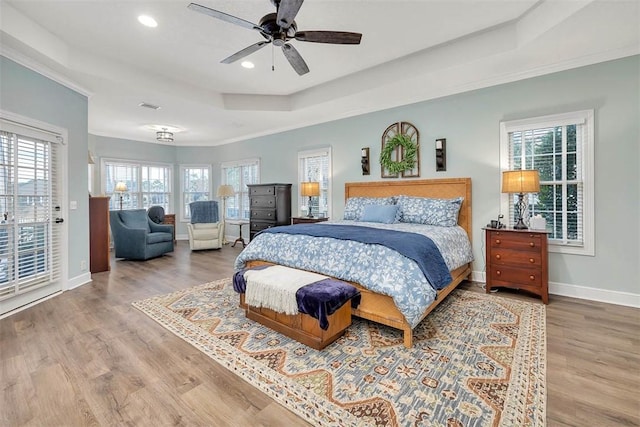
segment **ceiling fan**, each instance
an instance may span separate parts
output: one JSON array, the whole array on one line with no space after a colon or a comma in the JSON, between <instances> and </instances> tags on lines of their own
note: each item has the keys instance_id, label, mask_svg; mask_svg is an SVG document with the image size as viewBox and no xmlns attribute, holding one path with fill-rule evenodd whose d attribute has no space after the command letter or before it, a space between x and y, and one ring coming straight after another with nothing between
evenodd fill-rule
<instances>
[{"instance_id":1,"label":"ceiling fan","mask_svg":"<svg viewBox=\"0 0 640 427\"><path fill-rule=\"evenodd\" d=\"M232 63L253 53L270 43L274 46L281 47L284 55L292 67L300 76L309 72L308 66L297 50L288 42L293 39L300 41L320 43L339 44L359 44L363 35L359 33L338 31L298 31L295 18L304 0L270 0L276 8L276 13L270 13L261 18L258 25L235 16L194 3L189 4L188 8L194 11L208 15L215 18L259 32L265 39L247 47L224 59L220 62L227 64Z\"/></svg>"}]
</instances>

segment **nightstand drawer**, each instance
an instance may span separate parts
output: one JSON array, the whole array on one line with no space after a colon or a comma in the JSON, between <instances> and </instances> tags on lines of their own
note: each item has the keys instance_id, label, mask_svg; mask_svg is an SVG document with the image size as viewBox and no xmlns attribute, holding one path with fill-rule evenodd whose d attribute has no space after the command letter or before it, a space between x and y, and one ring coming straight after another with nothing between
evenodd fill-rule
<instances>
[{"instance_id":1,"label":"nightstand drawer","mask_svg":"<svg viewBox=\"0 0 640 427\"><path fill-rule=\"evenodd\" d=\"M251 219L254 220L263 220L274 221L276 217L276 210L274 209L251 209L250 214Z\"/></svg>"},{"instance_id":2,"label":"nightstand drawer","mask_svg":"<svg viewBox=\"0 0 640 427\"><path fill-rule=\"evenodd\" d=\"M251 208L276 208L276 198L273 196L252 196L250 200L250 204Z\"/></svg>"},{"instance_id":3,"label":"nightstand drawer","mask_svg":"<svg viewBox=\"0 0 640 427\"><path fill-rule=\"evenodd\" d=\"M525 233L509 233L499 232L490 232L490 236L489 236L491 248L494 249L498 248L533 251L539 252L542 244L540 235Z\"/></svg>"},{"instance_id":4,"label":"nightstand drawer","mask_svg":"<svg viewBox=\"0 0 640 427\"><path fill-rule=\"evenodd\" d=\"M542 260L540 252L512 250L503 248L502 247L491 250L491 263L498 265L504 265L523 266L529 268L540 268L542 264Z\"/></svg>"},{"instance_id":5,"label":"nightstand drawer","mask_svg":"<svg viewBox=\"0 0 640 427\"><path fill-rule=\"evenodd\" d=\"M492 265L489 272L491 279L492 285L499 286L502 284L507 284L511 285L516 284L520 284L528 286L540 286L542 283L542 277L541 270L535 268L523 269L497 265Z\"/></svg>"}]
</instances>

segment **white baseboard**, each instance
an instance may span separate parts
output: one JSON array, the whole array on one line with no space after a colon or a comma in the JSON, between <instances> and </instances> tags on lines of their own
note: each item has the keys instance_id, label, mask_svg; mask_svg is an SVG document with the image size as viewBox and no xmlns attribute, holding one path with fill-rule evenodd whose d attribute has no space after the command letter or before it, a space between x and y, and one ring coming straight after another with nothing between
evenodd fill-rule
<instances>
[{"instance_id":1,"label":"white baseboard","mask_svg":"<svg viewBox=\"0 0 640 427\"><path fill-rule=\"evenodd\" d=\"M91 276L91 272L87 272L73 278L70 278L67 284L66 290L69 290L74 289L78 287L92 282Z\"/></svg>"},{"instance_id":2,"label":"white baseboard","mask_svg":"<svg viewBox=\"0 0 640 427\"><path fill-rule=\"evenodd\" d=\"M640 294L601 289L577 285L554 282L549 282L549 293L553 295L565 296L570 297L619 305L640 308ZM471 276L473 281L485 283L485 271L473 271Z\"/></svg>"}]
</instances>

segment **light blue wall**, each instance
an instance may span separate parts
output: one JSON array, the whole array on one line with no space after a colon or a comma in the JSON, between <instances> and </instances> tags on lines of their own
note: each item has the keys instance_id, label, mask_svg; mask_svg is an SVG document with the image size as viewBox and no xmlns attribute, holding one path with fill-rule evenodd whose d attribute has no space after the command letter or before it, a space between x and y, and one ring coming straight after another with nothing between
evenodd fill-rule
<instances>
[{"instance_id":1,"label":"light blue wall","mask_svg":"<svg viewBox=\"0 0 640 427\"><path fill-rule=\"evenodd\" d=\"M380 180L380 168L377 160L380 154L380 138L386 127L394 122L406 121L415 125L420 132L421 152L421 178L458 177L471 177L473 182L473 243L476 260L473 270L482 271L484 267L482 226L497 216L500 206L499 121L589 109L595 109L595 197L596 257L550 254L550 282L639 294L638 279L640 272L640 225L639 125L640 119L640 56L623 59L423 102L217 147L179 147L175 154L175 164L210 162L213 166L214 189L220 182L220 162L257 157L261 159L261 182L289 182L294 184L293 191L297 195L297 151L331 145L333 153L333 217L340 217L343 209L344 182ZM118 149L119 157L126 156L128 148L138 156L148 154L148 160L154 160L156 145L142 143L126 142ZM447 138L447 172L435 172L434 142L436 138ZM361 147L371 147L371 176L361 176L359 160ZM96 155L103 156L101 144L96 150ZM295 196L293 212L298 212Z\"/></svg>"},{"instance_id":2,"label":"light blue wall","mask_svg":"<svg viewBox=\"0 0 640 427\"><path fill-rule=\"evenodd\" d=\"M0 55L0 108L4 110L64 128L68 130L67 153L68 170L73 172L69 177L67 185L63 190L67 195L69 201L77 201L78 206L76 210L63 209L69 234L68 273L70 279L88 271L80 271L81 261L89 262L89 235L87 182L88 178L87 170L88 102L86 97Z\"/></svg>"},{"instance_id":3,"label":"light blue wall","mask_svg":"<svg viewBox=\"0 0 640 427\"><path fill-rule=\"evenodd\" d=\"M379 156L381 135L388 125L400 121L410 122L420 130L421 152L421 178L452 177L471 177L473 184L473 241L475 258L474 271L484 270L482 226L497 215L500 208L499 121L589 109L595 109L595 229L596 257L550 253L550 282L639 294L640 228L640 174L639 128L640 114L640 56L623 59L405 106L232 144L218 148L218 161L260 156L262 163L262 181L297 182L296 151L329 144L333 150L333 217L339 217L343 211L344 182L380 180ZM447 138L447 172L435 172L434 145L436 138ZM359 157L360 147L371 147L372 173L369 177L360 175Z\"/></svg>"}]
</instances>

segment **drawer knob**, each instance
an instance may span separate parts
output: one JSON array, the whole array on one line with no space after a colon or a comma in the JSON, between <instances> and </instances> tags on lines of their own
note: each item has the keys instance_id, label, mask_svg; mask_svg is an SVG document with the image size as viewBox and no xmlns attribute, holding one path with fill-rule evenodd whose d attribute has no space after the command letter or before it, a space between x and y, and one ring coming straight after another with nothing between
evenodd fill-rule
<instances>
[{"instance_id":1,"label":"drawer knob","mask_svg":"<svg viewBox=\"0 0 640 427\"><path fill-rule=\"evenodd\" d=\"M501 240L500 239L496 239L495 242L496 244L500 244L501 242Z\"/></svg>"},{"instance_id":2,"label":"drawer knob","mask_svg":"<svg viewBox=\"0 0 640 427\"><path fill-rule=\"evenodd\" d=\"M496 273L496 275L500 276L501 275L501 271L499 270L497 270Z\"/></svg>"},{"instance_id":3,"label":"drawer knob","mask_svg":"<svg viewBox=\"0 0 640 427\"><path fill-rule=\"evenodd\" d=\"M535 245L535 243L534 242L530 242L529 245L530 247L534 247Z\"/></svg>"},{"instance_id":4,"label":"drawer knob","mask_svg":"<svg viewBox=\"0 0 640 427\"><path fill-rule=\"evenodd\" d=\"M499 254L498 254L494 257L496 257L496 259L500 260L501 259L501 255Z\"/></svg>"},{"instance_id":5,"label":"drawer knob","mask_svg":"<svg viewBox=\"0 0 640 427\"><path fill-rule=\"evenodd\" d=\"M529 261L531 263L535 263L535 260L532 258L530 258Z\"/></svg>"},{"instance_id":6,"label":"drawer knob","mask_svg":"<svg viewBox=\"0 0 640 427\"><path fill-rule=\"evenodd\" d=\"M530 275L529 278L529 279L533 281L534 279L535 281L535 276L534 275Z\"/></svg>"}]
</instances>

